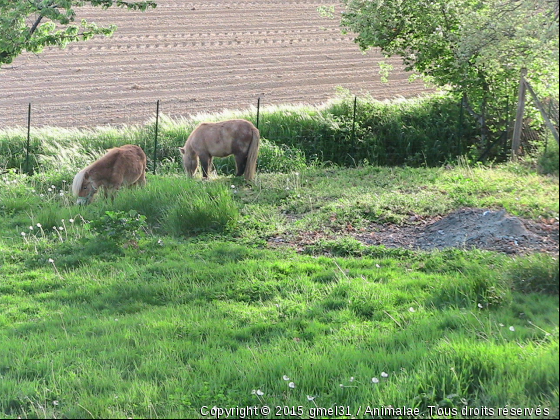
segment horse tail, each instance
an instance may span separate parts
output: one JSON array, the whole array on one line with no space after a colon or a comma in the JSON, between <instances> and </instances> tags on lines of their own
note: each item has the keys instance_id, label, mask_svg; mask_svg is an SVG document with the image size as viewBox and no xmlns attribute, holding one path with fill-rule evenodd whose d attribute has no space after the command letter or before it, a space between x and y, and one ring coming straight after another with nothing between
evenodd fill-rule
<instances>
[{"instance_id":1,"label":"horse tail","mask_svg":"<svg viewBox=\"0 0 560 420\"><path fill-rule=\"evenodd\" d=\"M256 127L252 127L252 140L248 150L246 166L244 174L246 180L251 181L254 179L256 172L257 160L260 142L260 135L259 131Z\"/></svg>"},{"instance_id":2,"label":"horse tail","mask_svg":"<svg viewBox=\"0 0 560 420\"><path fill-rule=\"evenodd\" d=\"M72 192L74 196L78 196L79 194L80 189L81 189L86 169L83 169L75 175L72 185Z\"/></svg>"}]
</instances>

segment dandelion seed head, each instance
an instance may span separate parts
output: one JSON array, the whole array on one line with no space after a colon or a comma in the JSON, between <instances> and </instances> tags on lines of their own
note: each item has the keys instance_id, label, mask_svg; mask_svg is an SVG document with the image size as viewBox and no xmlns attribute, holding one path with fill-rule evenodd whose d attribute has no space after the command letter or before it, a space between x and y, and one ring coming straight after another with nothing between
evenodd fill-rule
<instances>
[{"instance_id":1,"label":"dandelion seed head","mask_svg":"<svg viewBox=\"0 0 560 420\"><path fill-rule=\"evenodd\" d=\"M283 380L288 381L291 379L286 375L283 375Z\"/></svg>"},{"instance_id":2,"label":"dandelion seed head","mask_svg":"<svg viewBox=\"0 0 560 420\"><path fill-rule=\"evenodd\" d=\"M256 390L256 395L261 396L265 395L264 394L264 392L259 389Z\"/></svg>"},{"instance_id":3,"label":"dandelion seed head","mask_svg":"<svg viewBox=\"0 0 560 420\"><path fill-rule=\"evenodd\" d=\"M58 228L61 232L62 231L64 230L64 226L63 228L62 226Z\"/></svg>"},{"instance_id":4,"label":"dandelion seed head","mask_svg":"<svg viewBox=\"0 0 560 420\"><path fill-rule=\"evenodd\" d=\"M29 226L29 230L33 230L34 229L33 226Z\"/></svg>"},{"instance_id":5,"label":"dandelion seed head","mask_svg":"<svg viewBox=\"0 0 560 420\"><path fill-rule=\"evenodd\" d=\"M381 375L383 378L387 378L389 375L388 373L384 372L382 372Z\"/></svg>"},{"instance_id":6,"label":"dandelion seed head","mask_svg":"<svg viewBox=\"0 0 560 420\"><path fill-rule=\"evenodd\" d=\"M71 223L74 223L74 219L69 219L70 224Z\"/></svg>"},{"instance_id":7,"label":"dandelion seed head","mask_svg":"<svg viewBox=\"0 0 560 420\"><path fill-rule=\"evenodd\" d=\"M409 312L413 312L412 313L417 311L412 307L410 307L409 310Z\"/></svg>"},{"instance_id":8,"label":"dandelion seed head","mask_svg":"<svg viewBox=\"0 0 560 420\"><path fill-rule=\"evenodd\" d=\"M377 266L375 267L380 268L380 265L378 264L375 265Z\"/></svg>"},{"instance_id":9,"label":"dandelion seed head","mask_svg":"<svg viewBox=\"0 0 560 420\"><path fill-rule=\"evenodd\" d=\"M349 381L352 382L353 382L355 378L354 377L350 377Z\"/></svg>"},{"instance_id":10,"label":"dandelion seed head","mask_svg":"<svg viewBox=\"0 0 560 420\"><path fill-rule=\"evenodd\" d=\"M55 400L52 402L54 406L58 406L59 405L59 401L57 400Z\"/></svg>"},{"instance_id":11,"label":"dandelion seed head","mask_svg":"<svg viewBox=\"0 0 560 420\"><path fill-rule=\"evenodd\" d=\"M317 397L313 396L307 395L307 396L308 401L312 401Z\"/></svg>"},{"instance_id":12,"label":"dandelion seed head","mask_svg":"<svg viewBox=\"0 0 560 420\"><path fill-rule=\"evenodd\" d=\"M379 383L379 379L375 377L372 378L372 383Z\"/></svg>"},{"instance_id":13,"label":"dandelion seed head","mask_svg":"<svg viewBox=\"0 0 560 420\"><path fill-rule=\"evenodd\" d=\"M477 307L478 305L478 308L482 309L483 307L484 306L480 303L478 303Z\"/></svg>"},{"instance_id":14,"label":"dandelion seed head","mask_svg":"<svg viewBox=\"0 0 560 420\"><path fill-rule=\"evenodd\" d=\"M514 326L510 326L509 329L509 330L513 332L514 330L515 332L515 330Z\"/></svg>"},{"instance_id":15,"label":"dandelion seed head","mask_svg":"<svg viewBox=\"0 0 560 420\"><path fill-rule=\"evenodd\" d=\"M51 258L49 258L48 261L50 263L54 263L54 260Z\"/></svg>"},{"instance_id":16,"label":"dandelion seed head","mask_svg":"<svg viewBox=\"0 0 560 420\"><path fill-rule=\"evenodd\" d=\"M26 236L26 233L25 232L21 232L22 237L23 236Z\"/></svg>"},{"instance_id":17,"label":"dandelion seed head","mask_svg":"<svg viewBox=\"0 0 560 420\"><path fill-rule=\"evenodd\" d=\"M40 228L42 227L41 223L37 223L36 226Z\"/></svg>"},{"instance_id":18,"label":"dandelion seed head","mask_svg":"<svg viewBox=\"0 0 560 420\"><path fill-rule=\"evenodd\" d=\"M293 389L295 388L295 384L294 382L290 382L288 385L289 387Z\"/></svg>"}]
</instances>

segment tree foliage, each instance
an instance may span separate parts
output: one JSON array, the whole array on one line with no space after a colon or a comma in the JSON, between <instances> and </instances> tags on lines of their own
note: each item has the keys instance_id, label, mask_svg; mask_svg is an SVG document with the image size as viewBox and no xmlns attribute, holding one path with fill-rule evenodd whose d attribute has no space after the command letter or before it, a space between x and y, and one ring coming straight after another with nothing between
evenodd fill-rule
<instances>
[{"instance_id":1,"label":"tree foliage","mask_svg":"<svg viewBox=\"0 0 560 420\"><path fill-rule=\"evenodd\" d=\"M93 0L89 1L73 0L0 0L0 65L9 63L24 51L39 53L47 46L56 46L63 47L72 42L85 41L96 35L110 36L116 29L115 25L101 27L92 22L82 19L76 24L76 9L87 5L107 9L114 6L134 10L143 10L156 7L156 3L152 1Z\"/></svg>"},{"instance_id":2,"label":"tree foliage","mask_svg":"<svg viewBox=\"0 0 560 420\"><path fill-rule=\"evenodd\" d=\"M482 128L488 128L486 118L490 106L496 114L500 102L506 98L511 104L515 100L521 67L527 68L529 76L542 89L558 92L558 0L344 0L345 6L341 23L344 30L357 34L355 40L363 50L378 46L386 56L400 55L408 71L416 71L441 87L448 87L462 95L469 111L478 118Z\"/></svg>"}]
</instances>

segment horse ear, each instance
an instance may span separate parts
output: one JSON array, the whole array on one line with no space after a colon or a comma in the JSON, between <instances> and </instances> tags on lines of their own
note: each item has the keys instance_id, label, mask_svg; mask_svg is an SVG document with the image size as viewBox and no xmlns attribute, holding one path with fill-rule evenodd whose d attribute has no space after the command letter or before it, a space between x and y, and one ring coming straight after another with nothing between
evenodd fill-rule
<instances>
[{"instance_id":1,"label":"horse ear","mask_svg":"<svg viewBox=\"0 0 560 420\"><path fill-rule=\"evenodd\" d=\"M84 180L90 179L89 178L90 176L89 171L86 171L84 174Z\"/></svg>"},{"instance_id":2,"label":"horse ear","mask_svg":"<svg viewBox=\"0 0 560 420\"><path fill-rule=\"evenodd\" d=\"M185 148L183 147L179 147L179 149L181 153L181 154L185 154Z\"/></svg>"}]
</instances>

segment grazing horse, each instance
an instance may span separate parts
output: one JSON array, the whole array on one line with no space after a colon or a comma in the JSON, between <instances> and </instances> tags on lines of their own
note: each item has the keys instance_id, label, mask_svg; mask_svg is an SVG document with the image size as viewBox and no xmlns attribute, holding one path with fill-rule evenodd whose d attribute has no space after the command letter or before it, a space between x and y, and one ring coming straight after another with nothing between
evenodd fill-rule
<instances>
[{"instance_id":1,"label":"grazing horse","mask_svg":"<svg viewBox=\"0 0 560 420\"><path fill-rule=\"evenodd\" d=\"M147 164L147 159L143 150L139 147L135 145L125 145L120 147L112 148L102 157L76 174L73 181L72 190L74 196L77 196L77 204L89 204L92 200L99 187L103 186L105 190L105 195L113 198L115 193L122 186L145 185L146 182L145 175Z\"/></svg>"},{"instance_id":2,"label":"grazing horse","mask_svg":"<svg viewBox=\"0 0 560 420\"><path fill-rule=\"evenodd\" d=\"M188 138L184 146L179 149L182 155L184 169L189 177L193 176L197 168L199 159L201 165L203 178L207 179L209 171L212 167L212 157L225 157L233 154L235 158L237 176L244 175L246 180L252 181L255 176L260 139L259 130L248 120L236 119L219 122L206 122L198 125Z\"/></svg>"}]
</instances>

